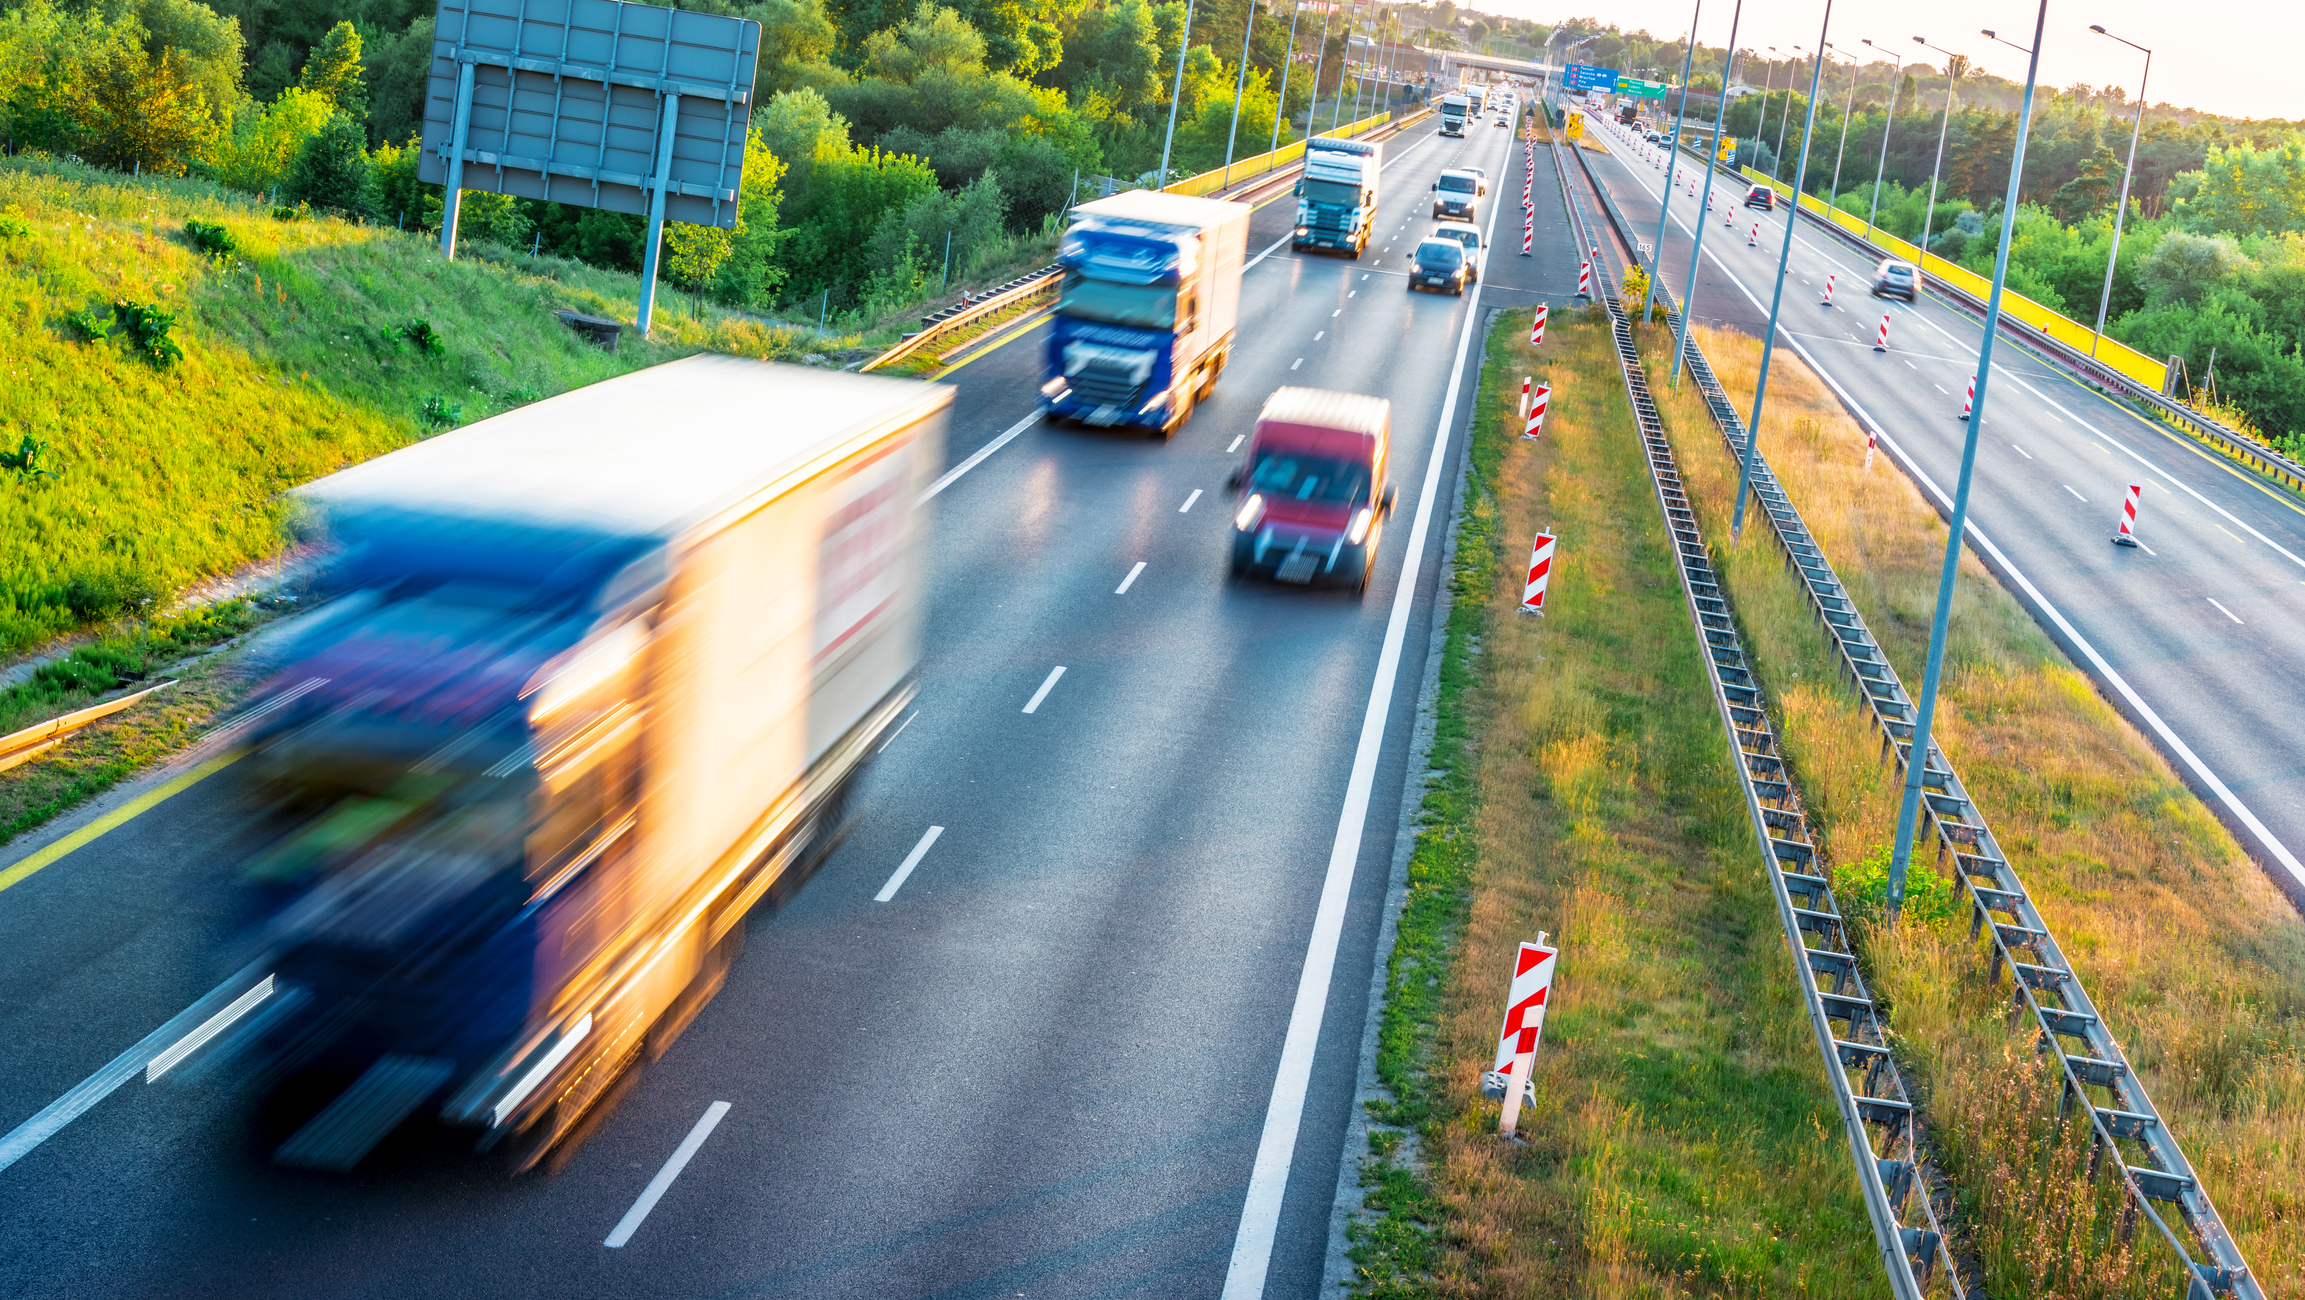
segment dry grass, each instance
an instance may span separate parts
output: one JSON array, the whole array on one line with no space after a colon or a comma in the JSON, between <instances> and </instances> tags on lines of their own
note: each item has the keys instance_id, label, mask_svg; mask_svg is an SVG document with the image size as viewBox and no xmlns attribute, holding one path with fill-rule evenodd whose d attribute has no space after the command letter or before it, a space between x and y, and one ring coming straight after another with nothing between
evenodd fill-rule
<instances>
[{"instance_id":1,"label":"dry grass","mask_svg":"<svg viewBox=\"0 0 2305 1300\"><path fill-rule=\"evenodd\" d=\"M1471 792L1463 822L1476 856L1466 907L1423 1057L1433 1107L1422 1133L1432 1183L1445 1208L1446 1245L1426 1286L1377 1285L1377 1294L1875 1296L1886 1288L1808 1027L1793 997L1788 955L1759 865L1608 339L1599 316L1555 314L1542 359L1526 347L1526 313L1510 313L1491 338L1474 451L1506 445L1466 524L1494 546L1459 592L1480 602L1485 635L1466 705ZM1526 1150L1495 1138L1496 1106L1480 1100L1514 945L1543 929L1554 933L1563 957L1536 1075L1537 1102L1521 1119ZM1561 535L1547 617L1515 613L1530 533L1549 524ZM1544 439L1531 444L1510 434L1521 375L1533 373L1556 385ZM1410 980L1395 956L1395 1006Z\"/></svg>"},{"instance_id":2,"label":"dry grass","mask_svg":"<svg viewBox=\"0 0 2305 1300\"><path fill-rule=\"evenodd\" d=\"M2269 1296L2305 1297L2305 924L2207 809L1974 559L1963 558L1936 735L2195 1166ZM2050 1122L2028 1044L2012 1038L2001 1015L2008 992L1985 987L1983 961L1962 930L1869 945L1874 983L1925 1086L1940 1145L1974 1213L1975 1242L1996 1295L2172 1295L2161 1253L2132 1259L2108 1244L2112 1210L2085 1195L2070 1146ZM1828 650L1774 540L1756 525L1736 549L1726 543L1737 469L1690 384L1660 403L1750 645L1770 690L1817 831L1833 860L1845 865L1894 837L1897 785L1856 700L1838 684ZM1761 448L1907 684L1917 689L1946 533L1941 519L1885 454L1864 474L1864 435L1796 357L1778 352ZM1730 393L1749 407L1758 341L1700 329L1697 337Z\"/></svg>"}]
</instances>

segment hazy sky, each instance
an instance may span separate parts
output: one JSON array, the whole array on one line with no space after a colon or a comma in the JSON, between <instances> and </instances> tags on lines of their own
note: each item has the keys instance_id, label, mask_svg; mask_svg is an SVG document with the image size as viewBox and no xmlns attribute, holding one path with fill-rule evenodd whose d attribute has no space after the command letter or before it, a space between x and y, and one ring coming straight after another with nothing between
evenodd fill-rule
<instances>
[{"instance_id":1,"label":"hazy sky","mask_svg":"<svg viewBox=\"0 0 2305 1300\"><path fill-rule=\"evenodd\" d=\"M2048 86L2121 84L2133 98L2144 55L2088 30L2092 23L2154 50L2148 99L2245 117L2305 118L2305 84L2295 60L2305 45L2305 0L2203 0L2173 6L2164 0L2049 0L2040 78ZM1984 71L2022 83L2027 61L2022 51L1993 43L1978 33L1987 26L2019 45L2029 45L2037 7L2022 0L1834 0L1829 42L1862 56L1870 54L1859 38L1920 56L1939 68L1943 58L1910 42L1914 34L1969 57ZM1551 23L1576 14L1673 40L1688 28L1691 0L1462 0L1464 7ZM1824 10L1822 0L1745 0L1737 44L1746 49L1814 47ZM1735 0L1704 0L1698 40L1713 47L1726 43Z\"/></svg>"}]
</instances>

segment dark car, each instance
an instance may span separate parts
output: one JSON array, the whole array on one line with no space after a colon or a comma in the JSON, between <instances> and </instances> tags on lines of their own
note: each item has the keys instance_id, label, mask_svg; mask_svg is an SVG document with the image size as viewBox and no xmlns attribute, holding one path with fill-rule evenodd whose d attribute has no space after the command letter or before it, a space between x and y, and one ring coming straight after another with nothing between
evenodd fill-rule
<instances>
[{"instance_id":1,"label":"dark car","mask_svg":"<svg viewBox=\"0 0 2305 1300\"><path fill-rule=\"evenodd\" d=\"M1471 272L1467 250L1457 239L1437 235L1424 239L1415 249L1408 279L1408 286L1412 292L1422 288L1445 289L1460 296L1464 291Z\"/></svg>"},{"instance_id":2,"label":"dark car","mask_svg":"<svg viewBox=\"0 0 2305 1300\"><path fill-rule=\"evenodd\" d=\"M1872 296L1900 298L1910 304L1915 301L1921 281L1919 270L1910 263L1894 258L1882 260L1877 268L1871 291Z\"/></svg>"},{"instance_id":3,"label":"dark car","mask_svg":"<svg viewBox=\"0 0 2305 1300\"><path fill-rule=\"evenodd\" d=\"M1773 211L1776 200L1776 194L1772 188L1763 184L1756 184L1750 187L1743 201L1745 207L1756 207L1766 211Z\"/></svg>"}]
</instances>

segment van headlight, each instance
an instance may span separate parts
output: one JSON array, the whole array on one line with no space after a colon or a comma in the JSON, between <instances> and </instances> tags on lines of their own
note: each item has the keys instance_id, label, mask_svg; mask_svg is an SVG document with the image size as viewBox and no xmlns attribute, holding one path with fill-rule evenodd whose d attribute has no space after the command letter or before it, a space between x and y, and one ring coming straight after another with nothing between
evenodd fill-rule
<instances>
[{"instance_id":1,"label":"van headlight","mask_svg":"<svg viewBox=\"0 0 2305 1300\"><path fill-rule=\"evenodd\" d=\"M1365 507L1356 512L1346 532L1346 540L1353 545L1361 545L1366 541L1373 521L1373 510Z\"/></svg>"},{"instance_id":2,"label":"van headlight","mask_svg":"<svg viewBox=\"0 0 2305 1300\"><path fill-rule=\"evenodd\" d=\"M1236 529L1243 532L1252 530L1261 519L1265 509L1265 502L1261 494L1251 494L1243 503L1236 513L1235 520Z\"/></svg>"}]
</instances>

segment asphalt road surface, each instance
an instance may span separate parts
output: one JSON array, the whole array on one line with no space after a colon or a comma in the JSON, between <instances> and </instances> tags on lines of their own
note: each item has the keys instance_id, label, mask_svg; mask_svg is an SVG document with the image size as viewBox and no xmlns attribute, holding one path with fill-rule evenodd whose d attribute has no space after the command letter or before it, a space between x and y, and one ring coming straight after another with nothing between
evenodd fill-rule
<instances>
[{"instance_id":1,"label":"asphalt road surface","mask_svg":"<svg viewBox=\"0 0 2305 1300\"><path fill-rule=\"evenodd\" d=\"M2298 727L2295 684L2305 673L2305 506L2042 362L2005 336L1995 349L1969 504L1969 539L2123 713L2140 725L2292 899L2305 906L2305 729ZM1795 348L1877 432L1883 445L1944 509L1950 506L1968 426L1960 417L1984 332L1975 318L1926 294L1915 304L1871 298L1872 267L1851 247L1806 220L1795 233L1780 314L1780 344ZM1743 188L1716 174L1710 214L1687 187L1703 188L1703 172L1684 157L1675 179L1662 260L1667 287L1682 293L1697 227L1705 230L1692 317L1758 335L1764 330L1788 212L1742 208ZM1643 243L1655 241L1666 172L1640 156L1613 126L1601 129L1618 151L1585 155ZM2136 549L2110 544L2128 485L2143 485ZM1889 318L1889 350L1873 350L1882 318ZM1822 305L1828 275L1835 277L1832 305Z\"/></svg>"},{"instance_id":2,"label":"asphalt road surface","mask_svg":"<svg viewBox=\"0 0 2305 1300\"><path fill-rule=\"evenodd\" d=\"M517 1179L410 1124L349 1178L275 1170L256 1091L229 1053L205 1053L148 1085L135 1047L228 975L218 959L243 921L232 885L250 791L227 766L0 891L0 1126L1 1296L1214 1296L1223 1291L1299 1298L1319 1290L1436 581L1484 314L1575 288L1548 167L1540 172L1540 259L1518 257L1518 149L1486 124L1460 142L1421 127L1392 142L1376 243L1362 261L1289 253L1287 198L1255 217L1236 353L1215 394L1171 444L1032 422L1043 329L1031 326L959 367L946 479L933 501L930 611L918 705L870 774L857 830L795 903L756 921L728 986L663 1059L643 1068L562 1168ZM1228 582L1229 472L1265 394L1291 383L1376 393L1393 402L1398 500L1367 597ZM1510 246L1478 299L1406 292L1400 267L1429 220L1429 183L1450 164L1486 166ZM0 855L5 864L135 794L134 790ZM66 1096L98 1099L68 1124L25 1124Z\"/></svg>"}]
</instances>

